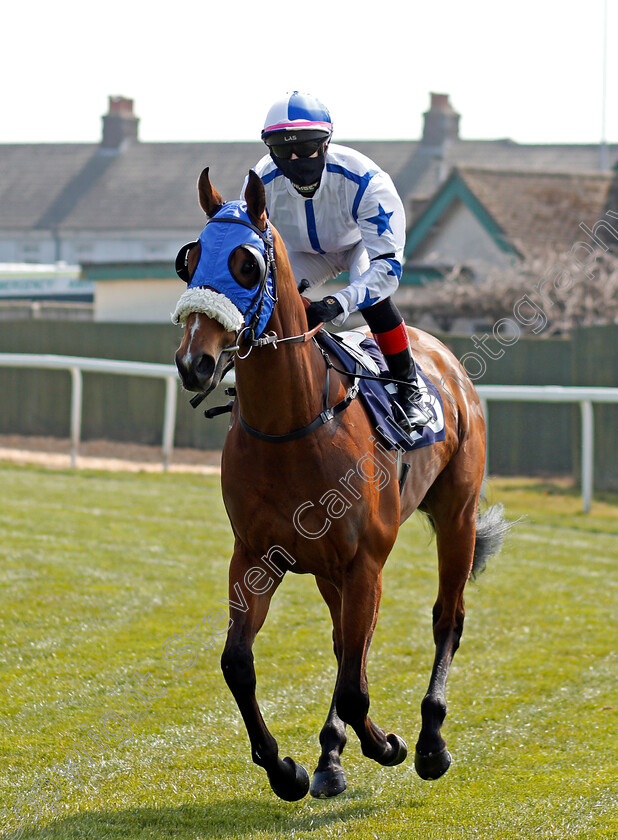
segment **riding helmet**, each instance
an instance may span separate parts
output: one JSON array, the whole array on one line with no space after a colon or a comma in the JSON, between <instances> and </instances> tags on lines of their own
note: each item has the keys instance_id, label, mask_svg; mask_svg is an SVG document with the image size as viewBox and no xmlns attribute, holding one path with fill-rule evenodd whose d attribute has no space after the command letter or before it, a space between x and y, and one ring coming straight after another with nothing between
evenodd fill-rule
<instances>
[{"instance_id":1,"label":"riding helmet","mask_svg":"<svg viewBox=\"0 0 618 840\"><path fill-rule=\"evenodd\" d=\"M332 134L333 126L329 111L323 103L310 94L295 91L287 93L273 104L268 112L260 138L269 146L279 144L324 138L326 141Z\"/></svg>"}]
</instances>

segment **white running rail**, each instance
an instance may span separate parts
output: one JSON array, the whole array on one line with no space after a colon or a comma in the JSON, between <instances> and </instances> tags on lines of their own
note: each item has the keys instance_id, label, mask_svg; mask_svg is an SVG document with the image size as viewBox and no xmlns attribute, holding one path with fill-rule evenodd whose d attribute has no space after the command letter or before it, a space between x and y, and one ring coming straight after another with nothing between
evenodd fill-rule
<instances>
[{"instance_id":1,"label":"white running rail","mask_svg":"<svg viewBox=\"0 0 618 840\"><path fill-rule=\"evenodd\" d=\"M480 396L487 424L488 414L487 401L514 401L562 403L579 403L581 415L581 484L583 511L589 513L594 489L594 422L593 403L618 403L618 388L605 387L555 386L530 386L478 385L476 388Z\"/></svg>"},{"instance_id":2,"label":"white running rail","mask_svg":"<svg viewBox=\"0 0 618 840\"><path fill-rule=\"evenodd\" d=\"M121 361L57 355L47 355L0 353L0 366L8 367L65 370L70 372L72 385L71 393L70 428L71 450L71 466L76 468L81 431L83 392L83 372L90 372L125 375L132 375L163 379L165 383L165 398L162 436L163 468L167 472L171 460L175 433L177 396L179 379L175 365L167 364Z\"/></svg>"},{"instance_id":3,"label":"white running rail","mask_svg":"<svg viewBox=\"0 0 618 840\"><path fill-rule=\"evenodd\" d=\"M70 424L71 452L71 466L76 467L81 433L83 372L93 372L140 376L163 379L165 383L165 399L162 437L163 469L167 470L171 461L174 443L178 387L179 381L175 366L165 364L121 361L68 356L0 353L0 367L7 367L68 370L72 379ZM572 403L580 404L581 418L581 483L583 507L584 512L589 512L594 490L594 424L593 403L618 403L618 388L601 387L550 386L476 385L487 421L489 401Z\"/></svg>"}]
</instances>

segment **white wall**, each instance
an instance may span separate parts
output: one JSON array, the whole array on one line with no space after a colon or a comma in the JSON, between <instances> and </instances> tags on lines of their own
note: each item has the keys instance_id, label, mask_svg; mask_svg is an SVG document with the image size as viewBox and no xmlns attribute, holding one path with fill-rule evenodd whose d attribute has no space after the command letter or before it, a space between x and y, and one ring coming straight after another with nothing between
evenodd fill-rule
<instances>
[{"instance_id":1,"label":"white wall","mask_svg":"<svg viewBox=\"0 0 618 840\"><path fill-rule=\"evenodd\" d=\"M94 321L133 322L170 322L170 317L180 296L186 287L180 280L141 280L100 281L95 284L94 307Z\"/></svg>"},{"instance_id":2,"label":"white wall","mask_svg":"<svg viewBox=\"0 0 618 840\"><path fill-rule=\"evenodd\" d=\"M414 254L414 263L433 262L440 264L451 264L464 263L468 265L482 262L492 266L505 267L510 264L510 257L500 250L492 238L465 204L457 199L441 218L438 230L426 238L422 246Z\"/></svg>"},{"instance_id":3,"label":"white wall","mask_svg":"<svg viewBox=\"0 0 618 840\"><path fill-rule=\"evenodd\" d=\"M146 231L114 232L63 232L55 238L47 231L33 232L4 232L0 237L0 263L51 263L62 261L70 265L94 262L133 262L168 261L172 264L180 247L186 242L196 238L196 232L168 231L156 233Z\"/></svg>"},{"instance_id":4,"label":"white wall","mask_svg":"<svg viewBox=\"0 0 618 840\"><path fill-rule=\"evenodd\" d=\"M36 233L4 232L0 235L0 263L4 264L9 263L33 263L52 264L57 261L55 242L47 231L41 231Z\"/></svg>"}]
</instances>

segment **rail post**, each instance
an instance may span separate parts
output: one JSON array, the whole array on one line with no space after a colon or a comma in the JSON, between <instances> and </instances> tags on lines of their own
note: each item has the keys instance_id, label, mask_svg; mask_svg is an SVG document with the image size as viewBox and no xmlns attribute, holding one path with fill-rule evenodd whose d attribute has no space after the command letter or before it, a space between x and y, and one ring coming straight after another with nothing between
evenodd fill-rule
<instances>
[{"instance_id":1,"label":"rail post","mask_svg":"<svg viewBox=\"0 0 618 840\"><path fill-rule=\"evenodd\" d=\"M71 380L72 384L71 391L70 426L71 447L70 451L71 463L72 468L77 468L77 460L81 434L82 409L83 393L83 379L81 369L77 367L70 367Z\"/></svg>"},{"instance_id":2,"label":"rail post","mask_svg":"<svg viewBox=\"0 0 618 840\"><path fill-rule=\"evenodd\" d=\"M171 460L174 443L177 401L177 395L178 391L177 384L178 380L176 376L168 376L165 380L165 400L162 447L163 449L163 470L167 473Z\"/></svg>"},{"instance_id":3,"label":"rail post","mask_svg":"<svg viewBox=\"0 0 618 840\"><path fill-rule=\"evenodd\" d=\"M594 418L593 407L590 400L580 401L581 423L581 483L583 510L584 513L589 513L590 511L593 494L594 480Z\"/></svg>"}]
</instances>

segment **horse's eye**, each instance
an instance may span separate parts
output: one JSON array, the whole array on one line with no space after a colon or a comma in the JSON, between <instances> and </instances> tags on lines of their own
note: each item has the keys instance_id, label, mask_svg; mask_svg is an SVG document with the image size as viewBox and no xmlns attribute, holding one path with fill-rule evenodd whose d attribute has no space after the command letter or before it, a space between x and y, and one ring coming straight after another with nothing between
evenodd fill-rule
<instances>
[{"instance_id":1,"label":"horse's eye","mask_svg":"<svg viewBox=\"0 0 618 840\"><path fill-rule=\"evenodd\" d=\"M253 272L255 272L258 268L256 260L252 256L243 261L242 265L240 269L242 274L249 275Z\"/></svg>"},{"instance_id":2,"label":"horse's eye","mask_svg":"<svg viewBox=\"0 0 618 840\"><path fill-rule=\"evenodd\" d=\"M239 246L231 253L228 264L232 275L242 286L248 289L252 288L259 282L260 276L260 265L257 256L252 253L252 249L244 246Z\"/></svg>"}]
</instances>

